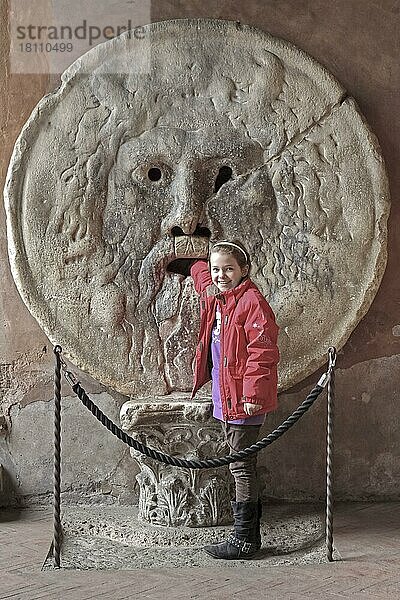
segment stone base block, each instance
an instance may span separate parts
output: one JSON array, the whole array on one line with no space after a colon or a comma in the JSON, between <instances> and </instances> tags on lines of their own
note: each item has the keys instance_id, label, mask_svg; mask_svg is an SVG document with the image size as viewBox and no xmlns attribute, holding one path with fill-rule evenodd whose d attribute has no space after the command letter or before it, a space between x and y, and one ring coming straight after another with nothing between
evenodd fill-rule
<instances>
[{"instance_id":1,"label":"stone base block","mask_svg":"<svg viewBox=\"0 0 400 600\"><path fill-rule=\"evenodd\" d=\"M313 505L297 505L265 506L261 527L262 549L255 559L248 561L215 561L202 550L204 545L224 540L229 532L231 527L205 527L199 528L183 527L169 528L152 525L139 520L137 507L98 506L94 507L66 507L63 517L64 538L61 553L61 564L63 568L78 569L123 569L177 567L196 567L221 565L232 568L240 562L242 566L255 567L269 567L273 565L325 562L324 531L324 520L323 511ZM47 568L52 568L52 562L47 560Z\"/></svg>"}]
</instances>

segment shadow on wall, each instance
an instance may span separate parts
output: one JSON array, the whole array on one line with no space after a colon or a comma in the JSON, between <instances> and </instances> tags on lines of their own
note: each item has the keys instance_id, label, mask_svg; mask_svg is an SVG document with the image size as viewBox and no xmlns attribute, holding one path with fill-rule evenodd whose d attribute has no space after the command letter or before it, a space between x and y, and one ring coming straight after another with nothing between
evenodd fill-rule
<instances>
[{"instance_id":1,"label":"shadow on wall","mask_svg":"<svg viewBox=\"0 0 400 600\"><path fill-rule=\"evenodd\" d=\"M0 464L0 509L11 506L15 506L16 492L11 478L8 472L2 464ZM0 512L0 522L6 520L6 516Z\"/></svg>"}]
</instances>

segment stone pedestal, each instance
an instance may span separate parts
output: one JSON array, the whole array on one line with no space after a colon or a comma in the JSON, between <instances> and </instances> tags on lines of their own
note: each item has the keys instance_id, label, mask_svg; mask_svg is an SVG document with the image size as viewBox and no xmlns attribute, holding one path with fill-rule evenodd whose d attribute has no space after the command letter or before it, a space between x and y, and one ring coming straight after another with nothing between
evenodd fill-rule
<instances>
[{"instance_id":1,"label":"stone pedestal","mask_svg":"<svg viewBox=\"0 0 400 600\"><path fill-rule=\"evenodd\" d=\"M194 470L169 466L147 457L131 449L131 453L142 469L137 478L140 487L139 508L139 518L152 524L168 526L184 526L195 527L220 525L232 522L230 501L233 497L233 482L228 468ZM192 402L186 393L176 393L170 396L138 401L128 401L121 408L121 427L140 442L168 454L190 459L195 458L204 459L228 454L229 450L224 440L220 425L212 416L212 403L210 397L205 397Z\"/></svg>"}]
</instances>

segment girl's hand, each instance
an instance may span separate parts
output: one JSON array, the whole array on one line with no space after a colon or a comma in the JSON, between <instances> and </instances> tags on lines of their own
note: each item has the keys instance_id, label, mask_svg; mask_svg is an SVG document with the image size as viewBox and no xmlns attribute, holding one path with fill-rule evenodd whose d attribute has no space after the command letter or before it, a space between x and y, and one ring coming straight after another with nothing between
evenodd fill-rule
<instances>
[{"instance_id":1,"label":"girl's hand","mask_svg":"<svg viewBox=\"0 0 400 600\"><path fill-rule=\"evenodd\" d=\"M249 403L248 402L244 402L243 406L244 408L244 412L248 415L250 416L254 414L259 411L262 407L262 405Z\"/></svg>"}]
</instances>

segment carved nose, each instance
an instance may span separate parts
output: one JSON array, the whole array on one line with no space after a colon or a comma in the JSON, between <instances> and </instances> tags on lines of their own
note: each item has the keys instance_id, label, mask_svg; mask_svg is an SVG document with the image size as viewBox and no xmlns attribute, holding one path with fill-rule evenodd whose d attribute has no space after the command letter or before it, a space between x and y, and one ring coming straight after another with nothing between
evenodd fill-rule
<instances>
[{"instance_id":1,"label":"carved nose","mask_svg":"<svg viewBox=\"0 0 400 600\"><path fill-rule=\"evenodd\" d=\"M201 203L196 203L192 201L185 200L177 202L173 209L162 222L162 230L164 234L172 234L175 227L179 228L186 235L192 235L199 223L202 215L203 207Z\"/></svg>"},{"instance_id":2,"label":"carved nose","mask_svg":"<svg viewBox=\"0 0 400 600\"><path fill-rule=\"evenodd\" d=\"M198 222L199 218L189 211L190 210L179 211L179 209L170 216L168 229L168 233L172 233L175 228L179 229L186 235L192 235L196 229Z\"/></svg>"},{"instance_id":3,"label":"carved nose","mask_svg":"<svg viewBox=\"0 0 400 600\"><path fill-rule=\"evenodd\" d=\"M201 191L201 187L197 177L188 168L184 172L177 173L173 188L174 204L170 212L162 222L162 230L164 234L171 234L174 227L179 227L185 235L192 235L201 221L204 207L205 193Z\"/></svg>"}]
</instances>

